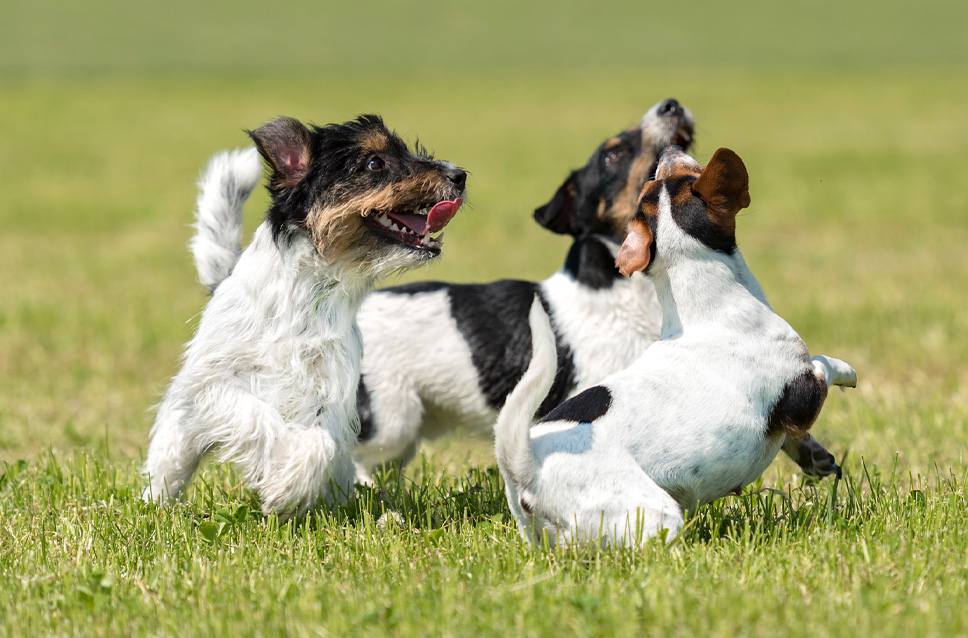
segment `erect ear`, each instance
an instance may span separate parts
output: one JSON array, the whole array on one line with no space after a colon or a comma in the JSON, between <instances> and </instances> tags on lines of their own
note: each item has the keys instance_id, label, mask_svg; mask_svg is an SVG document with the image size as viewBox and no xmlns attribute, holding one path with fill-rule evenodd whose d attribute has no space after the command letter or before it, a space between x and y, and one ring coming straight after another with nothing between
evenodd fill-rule
<instances>
[{"instance_id":1,"label":"erect ear","mask_svg":"<svg viewBox=\"0 0 968 638\"><path fill-rule=\"evenodd\" d=\"M295 186L307 176L310 157L310 134L306 127L296 119L285 117L268 123L248 133L255 143L260 153L270 165L273 171L272 180L280 185L287 187Z\"/></svg>"},{"instance_id":2,"label":"erect ear","mask_svg":"<svg viewBox=\"0 0 968 638\"><path fill-rule=\"evenodd\" d=\"M573 172L559 188L551 200L543 206L535 210L534 219L542 226L558 234L573 234L572 222L574 211L574 202L577 192L575 177L577 173Z\"/></svg>"},{"instance_id":3,"label":"erect ear","mask_svg":"<svg viewBox=\"0 0 968 638\"><path fill-rule=\"evenodd\" d=\"M623 275L630 276L635 272L646 270L651 260L651 248L654 238L650 225L644 218L637 216L630 221L628 228L628 234L619 251L615 264Z\"/></svg>"},{"instance_id":4,"label":"erect ear","mask_svg":"<svg viewBox=\"0 0 968 638\"><path fill-rule=\"evenodd\" d=\"M736 153L729 149L720 148L713 155L697 180L692 187L692 191L706 203L711 220L730 234L735 234L735 215L740 209L748 207L751 201L749 190L749 178L745 165Z\"/></svg>"}]
</instances>

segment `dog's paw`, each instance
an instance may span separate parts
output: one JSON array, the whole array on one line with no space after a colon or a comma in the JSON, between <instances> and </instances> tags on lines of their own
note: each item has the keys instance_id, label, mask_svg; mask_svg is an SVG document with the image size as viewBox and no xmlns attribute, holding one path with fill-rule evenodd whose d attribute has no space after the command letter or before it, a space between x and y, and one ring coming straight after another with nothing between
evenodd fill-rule
<instances>
[{"instance_id":1,"label":"dog's paw","mask_svg":"<svg viewBox=\"0 0 968 638\"><path fill-rule=\"evenodd\" d=\"M799 453L796 461L805 475L821 478L827 476L835 475L838 479L842 478L842 470L835 460L834 456L830 453L811 435L799 442Z\"/></svg>"},{"instance_id":2,"label":"dog's paw","mask_svg":"<svg viewBox=\"0 0 968 638\"><path fill-rule=\"evenodd\" d=\"M850 365L843 361L838 359L821 355L812 358L813 365L819 372L823 374L827 382L828 386L856 387L857 381L857 376L856 372Z\"/></svg>"}]
</instances>

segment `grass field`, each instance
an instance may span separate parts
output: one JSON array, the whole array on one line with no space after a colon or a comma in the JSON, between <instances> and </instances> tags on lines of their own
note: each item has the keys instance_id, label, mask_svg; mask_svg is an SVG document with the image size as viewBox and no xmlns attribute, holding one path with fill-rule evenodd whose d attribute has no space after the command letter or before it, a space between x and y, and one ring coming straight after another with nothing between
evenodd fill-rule
<instances>
[{"instance_id":1,"label":"grass field","mask_svg":"<svg viewBox=\"0 0 968 638\"><path fill-rule=\"evenodd\" d=\"M13 0L0 23L0 586L0 635L635 635L968 636L968 443L968 251L968 47L963 43L968 11L959 2L744 3L743 8L710 0L662 9L637 3L371 3L353 9L306 2L271 10L251 2L143 6L103 0L82 4ZM698 156L705 160L719 145L734 148L749 166L753 204L738 221L739 244L777 311L799 330L812 351L846 359L859 371L858 389L831 395L813 432L846 463L844 481L805 482L783 458L743 495L704 508L673 547L591 554L531 552L512 529L488 442L455 436L428 444L420 461L340 509L295 526L263 518L228 467L205 467L185 505L161 510L137 500L151 414L205 301L186 250L197 171L214 150L246 144L242 132L282 113L325 124L375 110L403 135L468 168L472 204L450 225L442 261L410 277L474 281L508 277L543 278L560 266L568 243L537 228L529 216L603 138L634 122L650 104L674 95L698 118ZM248 208L248 228L256 225L266 198L260 192ZM402 515L402 526L377 524L390 508Z\"/></svg>"}]
</instances>

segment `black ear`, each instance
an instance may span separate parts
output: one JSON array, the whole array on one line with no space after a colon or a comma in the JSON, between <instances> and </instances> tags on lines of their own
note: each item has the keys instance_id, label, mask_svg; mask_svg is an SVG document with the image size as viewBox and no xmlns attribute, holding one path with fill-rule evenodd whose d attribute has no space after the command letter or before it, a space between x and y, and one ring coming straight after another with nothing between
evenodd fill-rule
<instances>
[{"instance_id":1,"label":"black ear","mask_svg":"<svg viewBox=\"0 0 968 638\"><path fill-rule=\"evenodd\" d=\"M539 224L555 233L574 235L573 221L574 211L574 201L577 193L576 184L576 173L574 171L559 188L551 200L543 206L535 210L534 218Z\"/></svg>"},{"instance_id":2,"label":"black ear","mask_svg":"<svg viewBox=\"0 0 968 638\"><path fill-rule=\"evenodd\" d=\"M307 176L310 159L310 134L306 127L295 118L280 118L262 126L254 131L248 131L249 136L253 139L260 153L269 164L273 173L271 177L273 182L285 187L295 186Z\"/></svg>"}]
</instances>

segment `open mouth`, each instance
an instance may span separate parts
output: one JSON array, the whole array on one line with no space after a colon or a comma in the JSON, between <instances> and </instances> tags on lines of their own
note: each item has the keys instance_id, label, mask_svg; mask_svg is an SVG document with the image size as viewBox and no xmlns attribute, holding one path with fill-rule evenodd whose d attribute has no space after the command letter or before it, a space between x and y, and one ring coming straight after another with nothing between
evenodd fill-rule
<instances>
[{"instance_id":1,"label":"open mouth","mask_svg":"<svg viewBox=\"0 0 968 638\"><path fill-rule=\"evenodd\" d=\"M443 233L434 237L430 235L442 230L453 217L462 204L462 198L447 200L417 210L405 211L374 211L365 218L370 227L382 235L411 248L439 254L442 244Z\"/></svg>"},{"instance_id":2,"label":"open mouth","mask_svg":"<svg viewBox=\"0 0 968 638\"><path fill-rule=\"evenodd\" d=\"M693 128L689 123L684 121L682 125L677 129L673 138L672 144L679 146L684 150L688 151L693 139Z\"/></svg>"}]
</instances>

